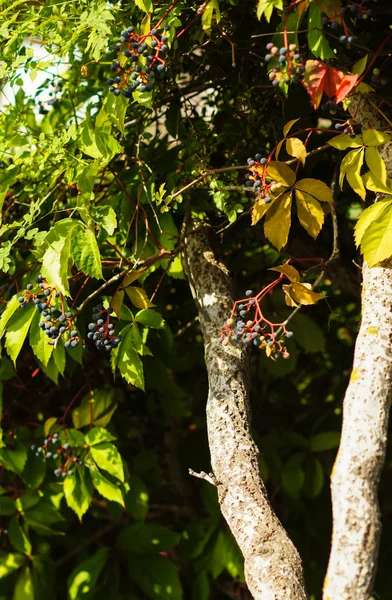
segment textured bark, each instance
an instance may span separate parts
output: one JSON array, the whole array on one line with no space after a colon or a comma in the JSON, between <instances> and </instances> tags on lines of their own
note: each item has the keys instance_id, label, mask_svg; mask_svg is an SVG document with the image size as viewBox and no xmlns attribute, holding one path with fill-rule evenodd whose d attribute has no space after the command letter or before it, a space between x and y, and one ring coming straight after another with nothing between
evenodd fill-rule
<instances>
[{"instance_id":1,"label":"textured bark","mask_svg":"<svg viewBox=\"0 0 392 600\"><path fill-rule=\"evenodd\" d=\"M384 463L387 437L387 430L392 387L392 266L390 262L379 267L370 268L364 263L363 268L362 313L361 325L356 342L353 369L343 404L343 423L340 447L331 477L333 516L333 531L331 553L324 589L324 600L370 600L375 577L381 527L377 493L381 471ZM383 129L386 125L374 116L374 109L365 98L355 95L350 108L357 121L367 128ZM379 149L390 174L392 170L392 144L388 143Z\"/></svg>"},{"instance_id":2,"label":"textured bark","mask_svg":"<svg viewBox=\"0 0 392 600\"><path fill-rule=\"evenodd\" d=\"M217 342L219 332L228 317L233 302L230 277L225 267L216 260L209 241L208 229L201 224L193 223L193 230L185 239L184 263L198 310L205 344L205 357L209 381L209 392L207 406L207 424L212 467L215 478L221 510L244 556L246 582L255 600L305 600L307 596L303 576L301 560L297 551L274 512L268 500L266 490L260 476L258 450L251 436L249 397L249 357L246 350L233 344L223 346Z\"/></svg>"}]
</instances>

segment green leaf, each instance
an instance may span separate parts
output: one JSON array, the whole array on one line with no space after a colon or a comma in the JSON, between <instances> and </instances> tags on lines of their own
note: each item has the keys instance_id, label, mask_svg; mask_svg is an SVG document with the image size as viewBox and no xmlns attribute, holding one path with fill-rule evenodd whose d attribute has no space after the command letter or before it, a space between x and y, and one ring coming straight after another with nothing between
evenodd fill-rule
<instances>
[{"instance_id":1,"label":"green leaf","mask_svg":"<svg viewBox=\"0 0 392 600\"><path fill-rule=\"evenodd\" d=\"M91 209L91 216L95 223L96 223L104 229L111 236L114 232L117 226L117 221L116 214L114 210L111 206L98 206Z\"/></svg>"},{"instance_id":2,"label":"green leaf","mask_svg":"<svg viewBox=\"0 0 392 600\"><path fill-rule=\"evenodd\" d=\"M12 545L17 551L30 556L32 549L31 543L20 525L18 517L15 515L11 517L8 528L8 534L9 540Z\"/></svg>"},{"instance_id":3,"label":"green leaf","mask_svg":"<svg viewBox=\"0 0 392 600\"><path fill-rule=\"evenodd\" d=\"M79 468L71 475L67 475L63 485L64 495L68 506L75 512L81 522L83 516L87 511L91 503L93 492L93 487L89 473L83 468Z\"/></svg>"},{"instance_id":4,"label":"green leaf","mask_svg":"<svg viewBox=\"0 0 392 600\"><path fill-rule=\"evenodd\" d=\"M0 579L6 576L22 567L26 563L26 558L23 554L15 553L8 553L4 555L0 555Z\"/></svg>"},{"instance_id":5,"label":"green leaf","mask_svg":"<svg viewBox=\"0 0 392 600\"><path fill-rule=\"evenodd\" d=\"M146 595L153 600L182 600L183 596L181 583L177 571L176 566L172 562L160 555L154 556L146 556L138 557L133 555L129 563L129 570L132 578Z\"/></svg>"},{"instance_id":6,"label":"green leaf","mask_svg":"<svg viewBox=\"0 0 392 600\"><path fill-rule=\"evenodd\" d=\"M192 587L192 600L209 600L210 594L210 587L209 583L208 578L205 572L201 572L195 577Z\"/></svg>"},{"instance_id":7,"label":"green leaf","mask_svg":"<svg viewBox=\"0 0 392 600\"><path fill-rule=\"evenodd\" d=\"M336 57L323 33L322 18L322 12L315 4L311 3L309 7L308 26L308 41L309 49L316 58L323 60Z\"/></svg>"},{"instance_id":8,"label":"green leaf","mask_svg":"<svg viewBox=\"0 0 392 600\"><path fill-rule=\"evenodd\" d=\"M108 94L107 100L105 105L106 111L112 123L119 129L121 133L125 136L125 132L124 125L125 117L128 104L128 100L122 95L116 96L113 94ZM151 0L146 0L151 6L152 9L152 4ZM151 12L149 10L144 12Z\"/></svg>"},{"instance_id":9,"label":"green leaf","mask_svg":"<svg viewBox=\"0 0 392 600\"><path fill-rule=\"evenodd\" d=\"M65 369L66 365L66 353L64 345L64 340L59 340L54 351L52 356L56 367L60 374L63 376L64 374Z\"/></svg>"},{"instance_id":10,"label":"green leaf","mask_svg":"<svg viewBox=\"0 0 392 600\"><path fill-rule=\"evenodd\" d=\"M372 267L391 257L392 255L392 206L389 205L380 215L377 219L373 220L370 226L368 227L363 235L361 242L361 250L367 263Z\"/></svg>"},{"instance_id":11,"label":"green leaf","mask_svg":"<svg viewBox=\"0 0 392 600\"><path fill-rule=\"evenodd\" d=\"M72 238L72 254L74 261L78 268L84 272L85 274L97 279L103 279L100 254L95 234L90 229L86 229L82 227L77 228L74 228Z\"/></svg>"},{"instance_id":12,"label":"green leaf","mask_svg":"<svg viewBox=\"0 0 392 600\"><path fill-rule=\"evenodd\" d=\"M375 203L369 207L364 210L360 215L355 227L355 242L357 247L359 246L366 231L374 221L378 219L383 212L387 209L392 206L392 199L390 200L382 200Z\"/></svg>"},{"instance_id":13,"label":"green leaf","mask_svg":"<svg viewBox=\"0 0 392 600\"><path fill-rule=\"evenodd\" d=\"M90 452L99 469L107 471L111 475L124 483L124 474L121 456L117 448L113 444L106 442L102 442L90 447Z\"/></svg>"},{"instance_id":14,"label":"green leaf","mask_svg":"<svg viewBox=\"0 0 392 600\"><path fill-rule=\"evenodd\" d=\"M263 14L268 22L269 23L274 9L283 10L283 0L259 0L257 7L257 17L260 21Z\"/></svg>"},{"instance_id":15,"label":"green leaf","mask_svg":"<svg viewBox=\"0 0 392 600\"><path fill-rule=\"evenodd\" d=\"M130 491L126 495L124 499L126 508L134 519L137 521L144 521L148 512L148 502L149 498L146 486L138 476L131 476L129 479L129 483Z\"/></svg>"},{"instance_id":16,"label":"green leaf","mask_svg":"<svg viewBox=\"0 0 392 600\"><path fill-rule=\"evenodd\" d=\"M36 310L31 325L29 339L30 345L35 355L39 360L45 367L47 366L51 356L54 348L53 344L49 344L48 341L49 341L43 330L39 327L39 323L41 319L41 314Z\"/></svg>"},{"instance_id":17,"label":"green leaf","mask_svg":"<svg viewBox=\"0 0 392 600\"><path fill-rule=\"evenodd\" d=\"M311 353L324 352L326 351L326 342L324 333L317 323L307 315L301 313L297 313L290 322L290 328L294 334L294 340L306 351Z\"/></svg>"},{"instance_id":18,"label":"green leaf","mask_svg":"<svg viewBox=\"0 0 392 600\"><path fill-rule=\"evenodd\" d=\"M365 150L365 157L366 163L369 168L375 179L379 181L385 186L387 182L387 177L386 166L384 161L381 157L376 147L367 147Z\"/></svg>"},{"instance_id":19,"label":"green leaf","mask_svg":"<svg viewBox=\"0 0 392 600\"><path fill-rule=\"evenodd\" d=\"M348 171L352 168L356 169L356 163L358 154L363 152L361 148L360 149L356 149L346 154L342 161L340 165L339 184L342 189L344 180L344 179Z\"/></svg>"},{"instance_id":20,"label":"green leaf","mask_svg":"<svg viewBox=\"0 0 392 600\"><path fill-rule=\"evenodd\" d=\"M71 573L67 581L68 589L68 596L69 600L80 600L84 598L93 598L94 593L97 583L100 574L107 561L109 552L107 548L101 548L88 559L81 562Z\"/></svg>"},{"instance_id":21,"label":"green leaf","mask_svg":"<svg viewBox=\"0 0 392 600\"><path fill-rule=\"evenodd\" d=\"M155 311L150 309L144 309L140 311L135 315L135 321L142 324L152 328L161 329L164 325L164 321L161 315Z\"/></svg>"},{"instance_id":22,"label":"green leaf","mask_svg":"<svg viewBox=\"0 0 392 600\"><path fill-rule=\"evenodd\" d=\"M282 471L282 487L291 497L297 497L305 481L305 474L302 465L305 456L305 452L300 452L293 455L285 464Z\"/></svg>"},{"instance_id":23,"label":"green leaf","mask_svg":"<svg viewBox=\"0 0 392 600\"><path fill-rule=\"evenodd\" d=\"M6 496L1 496L0 499L0 515L3 516L9 515L13 515L17 512L17 508L14 502L10 497Z\"/></svg>"},{"instance_id":24,"label":"green leaf","mask_svg":"<svg viewBox=\"0 0 392 600\"><path fill-rule=\"evenodd\" d=\"M99 427L105 427L110 421L114 412L117 408L117 398L122 398L122 391L116 388L97 388L88 393L83 399L80 406L72 411L72 418L74 426L77 429L93 424Z\"/></svg>"},{"instance_id":25,"label":"green leaf","mask_svg":"<svg viewBox=\"0 0 392 600\"><path fill-rule=\"evenodd\" d=\"M282 249L287 244L290 226L291 224L291 203L292 199L291 192L281 194L279 198L275 199L270 210L268 212L265 219L264 230L265 235L278 250Z\"/></svg>"},{"instance_id":26,"label":"green leaf","mask_svg":"<svg viewBox=\"0 0 392 600\"><path fill-rule=\"evenodd\" d=\"M35 596L30 566L26 566L21 572L16 582L13 596L13 600L34 600Z\"/></svg>"},{"instance_id":27,"label":"green leaf","mask_svg":"<svg viewBox=\"0 0 392 600\"><path fill-rule=\"evenodd\" d=\"M78 178L78 186L81 190L81 191L85 193L89 193L93 190L96 178L101 166L101 162L98 158L89 164L82 172Z\"/></svg>"},{"instance_id":28,"label":"green leaf","mask_svg":"<svg viewBox=\"0 0 392 600\"><path fill-rule=\"evenodd\" d=\"M122 376L127 382L132 384L141 389L144 389L144 384L143 365L137 353L132 346L132 333L130 329L128 329L116 350L111 352L116 358L117 362L117 366Z\"/></svg>"},{"instance_id":29,"label":"green leaf","mask_svg":"<svg viewBox=\"0 0 392 600\"><path fill-rule=\"evenodd\" d=\"M321 464L318 458L314 456L310 456L305 462L305 480L303 488L303 491L306 496L310 498L315 498L320 495L324 485L324 472Z\"/></svg>"},{"instance_id":30,"label":"green leaf","mask_svg":"<svg viewBox=\"0 0 392 600\"><path fill-rule=\"evenodd\" d=\"M365 70L369 55L367 54L366 54L354 64L352 70L352 74L360 76L364 71Z\"/></svg>"},{"instance_id":31,"label":"green leaf","mask_svg":"<svg viewBox=\"0 0 392 600\"><path fill-rule=\"evenodd\" d=\"M168 551L175 547L179 542L181 537L180 535L163 526L149 523L135 523L121 532L118 538L117 543L119 547L123 552L128 553L145 555L150 554L155 554Z\"/></svg>"},{"instance_id":32,"label":"green leaf","mask_svg":"<svg viewBox=\"0 0 392 600\"><path fill-rule=\"evenodd\" d=\"M138 287L132 286L125 287L125 291L133 304L138 308L142 309L146 309L154 306L149 300L147 295L144 289Z\"/></svg>"},{"instance_id":33,"label":"green leaf","mask_svg":"<svg viewBox=\"0 0 392 600\"><path fill-rule=\"evenodd\" d=\"M58 240L53 242L46 251L43 257L42 266L42 273L49 284L55 286L57 290L65 295L70 296L68 278L69 263L71 252L70 236L68 234L67 237L63 237Z\"/></svg>"},{"instance_id":34,"label":"green leaf","mask_svg":"<svg viewBox=\"0 0 392 600\"><path fill-rule=\"evenodd\" d=\"M340 433L335 431L330 431L326 432L323 432L315 435L310 438L310 449L314 452L320 452L336 448L339 446L340 438Z\"/></svg>"},{"instance_id":35,"label":"green leaf","mask_svg":"<svg viewBox=\"0 0 392 600\"><path fill-rule=\"evenodd\" d=\"M93 483L94 486L101 495L108 500L116 502L124 506L124 502L122 493L119 487L113 484L100 473L96 470L90 469L90 472Z\"/></svg>"},{"instance_id":36,"label":"green leaf","mask_svg":"<svg viewBox=\"0 0 392 600\"><path fill-rule=\"evenodd\" d=\"M152 0L135 0L135 2L136 6L146 13L148 13L152 12L153 5L152 4Z\"/></svg>"},{"instance_id":37,"label":"green leaf","mask_svg":"<svg viewBox=\"0 0 392 600\"><path fill-rule=\"evenodd\" d=\"M93 427L85 436L85 441L89 446L93 446L99 444L103 442L110 442L116 439L110 432L103 428L99 427Z\"/></svg>"},{"instance_id":38,"label":"green leaf","mask_svg":"<svg viewBox=\"0 0 392 600\"><path fill-rule=\"evenodd\" d=\"M1 336L9 321L18 308L20 308L20 304L17 299L19 294L14 295L7 303L6 307L0 319L0 336Z\"/></svg>"},{"instance_id":39,"label":"green leaf","mask_svg":"<svg viewBox=\"0 0 392 600\"><path fill-rule=\"evenodd\" d=\"M32 321L36 312L33 304L29 304L23 309L21 308L12 318L8 325L6 335L6 341L5 346L9 355L15 365L15 362L22 348Z\"/></svg>"},{"instance_id":40,"label":"green leaf","mask_svg":"<svg viewBox=\"0 0 392 600\"><path fill-rule=\"evenodd\" d=\"M18 440L17 440L13 447L9 448L4 447L0 448L0 461L5 468L14 472L18 474L22 474L27 458L27 449L24 443Z\"/></svg>"},{"instance_id":41,"label":"green leaf","mask_svg":"<svg viewBox=\"0 0 392 600\"><path fill-rule=\"evenodd\" d=\"M209 0L205 9L202 14L202 27L204 31L210 32L212 23L212 19L214 15L214 17L216 22L219 23L221 18L221 15L219 5L219 0Z\"/></svg>"},{"instance_id":42,"label":"green leaf","mask_svg":"<svg viewBox=\"0 0 392 600\"><path fill-rule=\"evenodd\" d=\"M46 464L48 463L43 462L41 455L37 457L35 451L29 450L27 460L24 467L22 476L24 481L28 487L33 488L38 488L42 483L45 477L46 471Z\"/></svg>"}]
</instances>

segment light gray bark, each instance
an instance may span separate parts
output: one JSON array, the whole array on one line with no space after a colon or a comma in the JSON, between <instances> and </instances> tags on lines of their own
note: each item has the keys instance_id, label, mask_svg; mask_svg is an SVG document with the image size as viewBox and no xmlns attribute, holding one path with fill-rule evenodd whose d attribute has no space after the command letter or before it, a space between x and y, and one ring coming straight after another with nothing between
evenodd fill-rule
<instances>
[{"instance_id":1,"label":"light gray bark","mask_svg":"<svg viewBox=\"0 0 392 600\"><path fill-rule=\"evenodd\" d=\"M246 349L230 343L226 347L218 343L219 331L224 325L233 303L230 277L224 266L216 260L209 241L208 228L198 223L193 223L191 233L185 237L184 263L198 310L205 344L205 357L209 381L209 390L207 406L207 424L212 468L216 483L221 510L244 556L247 585L255 600L305 600L307 596L303 576L301 560L297 551L270 505L265 487L260 476L258 450L251 436L249 397L249 357Z\"/></svg>"},{"instance_id":2,"label":"light gray bark","mask_svg":"<svg viewBox=\"0 0 392 600\"><path fill-rule=\"evenodd\" d=\"M331 480L333 515L333 532L330 558L324 586L324 600L370 600L374 583L381 529L377 492L381 471L384 463L387 437L387 430L392 387L392 263L388 262L379 267L370 268L363 264L362 316L359 333L356 341L353 368L343 405L343 423L341 441ZM367 99L359 95L354 95L350 109L352 116L366 128L384 129L386 125L374 115L374 109ZM392 170L392 143L388 143L379 149L390 175Z\"/></svg>"}]
</instances>

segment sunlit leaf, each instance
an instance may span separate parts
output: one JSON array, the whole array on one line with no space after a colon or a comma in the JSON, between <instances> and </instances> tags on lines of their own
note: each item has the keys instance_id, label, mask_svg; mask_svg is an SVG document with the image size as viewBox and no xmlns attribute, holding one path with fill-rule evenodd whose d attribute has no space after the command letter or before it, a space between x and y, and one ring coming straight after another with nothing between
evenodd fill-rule
<instances>
[{"instance_id":1,"label":"sunlit leaf","mask_svg":"<svg viewBox=\"0 0 392 600\"><path fill-rule=\"evenodd\" d=\"M392 255L392 202L388 201L388 206L380 214L376 220L375 218L366 229L363 235L360 243L362 252L366 261L370 266L374 266L391 257Z\"/></svg>"},{"instance_id":2,"label":"sunlit leaf","mask_svg":"<svg viewBox=\"0 0 392 600\"><path fill-rule=\"evenodd\" d=\"M283 10L283 0L259 0L257 6L257 18L260 20L262 16L266 16L265 17L269 24L274 9Z\"/></svg>"},{"instance_id":3,"label":"sunlit leaf","mask_svg":"<svg viewBox=\"0 0 392 600\"><path fill-rule=\"evenodd\" d=\"M312 196L307 193L295 188L297 212L300 223L311 236L316 239L321 230L324 220L324 212L319 202Z\"/></svg>"},{"instance_id":4,"label":"sunlit leaf","mask_svg":"<svg viewBox=\"0 0 392 600\"><path fill-rule=\"evenodd\" d=\"M361 58L353 65L352 72L355 75L361 76L365 69L369 55L367 54L366 54Z\"/></svg>"},{"instance_id":5,"label":"sunlit leaf","mask_svg":"<svg viewBox=\"0 0 392 600\"><path fill-rule=\"evenodd\" d=\"M387 184L383 184L380 180L379 182L370 171L362 177L365 187L371 191L376 192L392 195L392 179L387 178L386 183Z\"/></svg>"},{"instance_id":6,"label":"sunlit leaf","mask_svg":"<svg viewBox=\"0 0 392 600\"><path fill-rule=\"evenodd\" d=\"M287 192L282 194L273 204L270 211L267 214L264 225L264 231L266 236L275 247L279 250L285 246L287 242L291 223L291 200L292 202L291 192Z\"/></svg>"},{"instance_id":7,"label":"sunlit leaf","mask_svg":"<svg viewBox=\"0 0 392 600\"><path fill-rule=\"evenodd\" d=\"M350 168L347 172L346 176L349 184L356 193L364 200L366 197L366 190L363 183L360 172L363 164L364 156L364 152L359 152L351 164Z\"/></svg>"},{"instance_id":8,"label":"sunlit leaf","mask_svg":"<svg viewBox=\"0 0 392 600\"><path fill-rule=\"evenodd\" d=\"M144 309L149 308L155 306L154 304L150 302L146 293L144 289L137 287L133 286L125 287L125 291L131 301L137 308Z\"/></svg>"},{"instance_id":9,"label":"sunlit leaf","mask_svg":"<svg viewBox=\"0 0 392 600\"><path fill-rule=\"evenodd\" d=\"M263 199L259 199L254 206L252 210L252 223L250 224L254 225L263 217L272 206L272 203L265 203Z\"/></svg>"},{"instance_id":10,"label":"sunlit leaf","mask_svg":"<svg viewBox=\"0 0 392 600\"><path fill-rule=\"evenodd\" d=\"M375 179L380 181L384 185L386 185L387 177L386 166L384 161L381 157L379 152L376 147L369 146L365 150L365 157L366 163Z\"/></svg>"},{"instance_id":11,"label":"sunlit leaf","mask_svg":"<svg viewBox=\"0 0 392 600\"><path fill-rule=\"evenodd\" d=\"M365 129L362 134L363 141L366 146L376 146L381 145L387 142L391 141L392 137L391 134L373 129Z\"/></svg>"},{"instance_id":12,"label":"sunlit leaf","mask_svg":"<svg viewBox=\"0 0 392 600\"><path fill-rule=\"evenodd\" d=\"M271 161L268 165L266 173L268 177L272 179L286 187L290 187L294 184L296 177L294 172L289 166L282 162L276 161Z\"/></svg>"},{"instance_id":13,"label":"sunlit leaf","mask_svg":"<svg viewBox=\"0 0 392 600\"><path fill-rule=\"evenodd\" d=\"M291 284L291 295L295 301L299 303L305 305L309 305L313 304L319 300L324 299L324 295L314 292L311 288L311 284L305 283L299 283L295 282Z\"/></svg>"},{"instance_id":14,"label":"sunlit leaf","mask_svg":"<svg viewBox=\"0 0 392 600\"><path fill-rule=\"evenodd\" d=\"M271 268L268 270L275 271L281 273L282 273L292 282L299 282L300 280L300 275L298 271L292 266L287 264L283 264L285 265L280 265L276 267Z\"/></svg>"},{"instance_id":15,"label":"sunlit leaf","mask_svg":"<svg viewBox=\"0 0 392 600\"><path fill-rule=\"evenodd\" d=\"M332 193L329 187L323 182L317 179L310 178L306 178L299 181L295 184L295 189L304 192L313 197L317 200L321 202L325 202L332 203L333 201Z\"/></svg>"},{"instance_id":16,"label":"sunlit leaf","mask_svg":"<svg viewBox=\"0 0 392 600\"><path fill-rule=\"evenodd\" d=\"M351 138L349 134L341 134L334 137L326 143L339 150L345 150L349 148L359 148L363 146L362 141L360 137Z\"/></svg>"},{"instance_id":17,"label":"sunlit leaf","mask_svg":"<svg viewBox=\"0 0 392 600\"><path fill-rule=\"evenodd\" d=\"M291 120L286 123L283 128L283 133L285 137L287 136L292 127L300 118L296 118L296 119Z\"/></svg>"},{"instance_id":18,"label":"sunlit leaf","mask_svg":"<svg viewBox=\"0 0 392 600\"><path fill-rule=\"evenodd\" d=\"M298 158L304 165L306 158L306 148L302 141L298 138L288 138L286 141L286 150L289 155Z\"/></svg>"}]
</instances>

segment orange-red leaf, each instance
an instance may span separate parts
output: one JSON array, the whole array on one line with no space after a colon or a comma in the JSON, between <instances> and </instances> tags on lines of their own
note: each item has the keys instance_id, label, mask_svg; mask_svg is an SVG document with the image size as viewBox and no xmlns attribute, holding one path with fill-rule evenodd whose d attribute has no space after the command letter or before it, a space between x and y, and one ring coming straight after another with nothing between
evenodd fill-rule
<instances>
[{"instance_id":1,"label":"orange-red leaf","mask_svg":"<svg viewBox=\"0 0 392 600\"><path fill-rule=\"evenodd\" d=\"M304 84L312 100L313 107L317 110L324 92L329 99L332 99L337 103L342 101L350 92L357 82L358 75L347 75L340 71L318 60L308 60L305 65Z\"/></svg>"}]
</instances>

